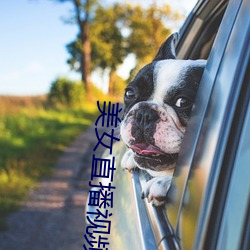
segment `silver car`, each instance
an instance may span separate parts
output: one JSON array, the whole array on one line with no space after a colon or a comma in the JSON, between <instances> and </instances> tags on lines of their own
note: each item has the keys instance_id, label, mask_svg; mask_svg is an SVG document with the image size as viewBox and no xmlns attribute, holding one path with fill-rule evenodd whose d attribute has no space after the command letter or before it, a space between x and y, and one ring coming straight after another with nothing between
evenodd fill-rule
<instances>
[{"instance_id":1,"label":"silver car","mask_svg":"<svg viewBox=\"0 0 250 250\"><path fill-rule=\"evenodd\" d=\"M154 207L145 200L141 199L141 186L148 177L142 170L136 170L131 173L123 172L120 166L121 158L126 149L122 143L116 143L113 153L116 157L116 169L113 184L116 188L114 192L114 205L112 211L108 249L120 250L125 249L136 250L145 249L149 250L164 249L191 249L250 250L250 101L250 0L206 0L198 2L180 31L180 38L177 48L177 57L181 59L198 59L203 58L208 60L203 76L182 146L170 191L166 198L168 202L166 206ZM91 211L91 206L87 206L87 211ZM176 198L172 202L173 193Z\"/></svg>"}]
</instances>

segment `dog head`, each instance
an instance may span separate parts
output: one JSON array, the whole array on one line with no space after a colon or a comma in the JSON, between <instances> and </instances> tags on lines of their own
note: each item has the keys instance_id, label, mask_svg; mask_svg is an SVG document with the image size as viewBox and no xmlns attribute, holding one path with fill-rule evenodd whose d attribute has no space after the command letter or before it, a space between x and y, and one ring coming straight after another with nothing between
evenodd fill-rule
<instances>
[{"instance_id":1,"label":"dog head","mask_svg":"<svg viewBox=\"0 0 250 250\"><path fill-rule=\"evenodd\" d=\"M176 60L175 47L178 37L178 33L172 35L163 43L153 61L141 69L129 84L125 90L124 99L125 106L124 111L124 118L121 124L121 137L126 144L133 152L133 158L136 165L140 168L158 172L167 171L174 168L176 163L181 144L200 80L205 66L206 60Z\"/></svg>"}]
</instances>

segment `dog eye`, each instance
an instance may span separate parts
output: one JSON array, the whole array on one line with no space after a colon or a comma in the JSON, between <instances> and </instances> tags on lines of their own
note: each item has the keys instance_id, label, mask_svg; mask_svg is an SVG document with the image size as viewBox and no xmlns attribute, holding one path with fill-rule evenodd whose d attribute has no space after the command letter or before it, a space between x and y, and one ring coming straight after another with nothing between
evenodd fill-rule
<instances>
[{"instance_id":1,"label":"dog eye","mask_svg":"<svg viewBox=\"0 0 250 250\"><path fill-rule=\"evenodd\" d=\"M134 90L132 89L127 89L125 92L125 97L128 99L134 99L136 95Z\"/></svg>"},{"instance_id":2,"label":"dog eye","mask_svg":"<svg viewBox=\"0 0 250 250\"><path fill-rule=\"evenodd\" d=\"M192 103L190 100L184 97L180 97L182 98L178 98L175 104L176 107L182 108L190 106Z\"/></svg>"}]
</instances>

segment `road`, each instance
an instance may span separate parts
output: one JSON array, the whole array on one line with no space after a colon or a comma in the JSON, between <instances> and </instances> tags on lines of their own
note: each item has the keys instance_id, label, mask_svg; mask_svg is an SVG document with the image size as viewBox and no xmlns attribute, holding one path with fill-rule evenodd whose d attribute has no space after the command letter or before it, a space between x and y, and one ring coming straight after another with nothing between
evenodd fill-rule
<instances>
[{"instance_id":1,"label":"road","mask_svg":"<svg viewBox=\"0 0 250 250\"><path fill-rule=\"evenodd\" d=\"M0 250L72 250L83 249L84 240L85 216L85 206L88 192L93 153L100 156L104 148L100 145L94 153L93 149L97 143L97 139L94 130L94 126L91 126L87 131L79 136L66 150L59 160L54 169L53 175L47 178L42 179L35 190L31 190L29 200L23 203L23 207L17 212L10 215L7 219L8 231L0 232Z\"/></svg>"}]
</instances>

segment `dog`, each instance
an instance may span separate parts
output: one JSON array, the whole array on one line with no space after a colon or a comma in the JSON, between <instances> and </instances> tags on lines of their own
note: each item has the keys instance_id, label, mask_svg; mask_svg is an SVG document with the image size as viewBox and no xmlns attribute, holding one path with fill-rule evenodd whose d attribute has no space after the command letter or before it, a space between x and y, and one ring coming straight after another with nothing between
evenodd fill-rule
<instances>
[{"instance_id":1,"label":"dog","mask_svg":"<svg viewBox=\"0 0 250 250\"><path fill-rule=\"evenodd\" d=\"M158 52L152 62L141 69L125 89L124 100L124 115L121 122L120 131L121 137L129 149L122 158L121 167L130 171L136 167L147 171L153 179L148 181L142 189L142 198L147 197L149 202L156 206L164 204L166 200L167 193L171 183L179 152L198 87L206 64L206 60L182 60L176 59L175 47L178 40L178 33L174 33L162 44Z\"/></svg>"}]
</instances>

